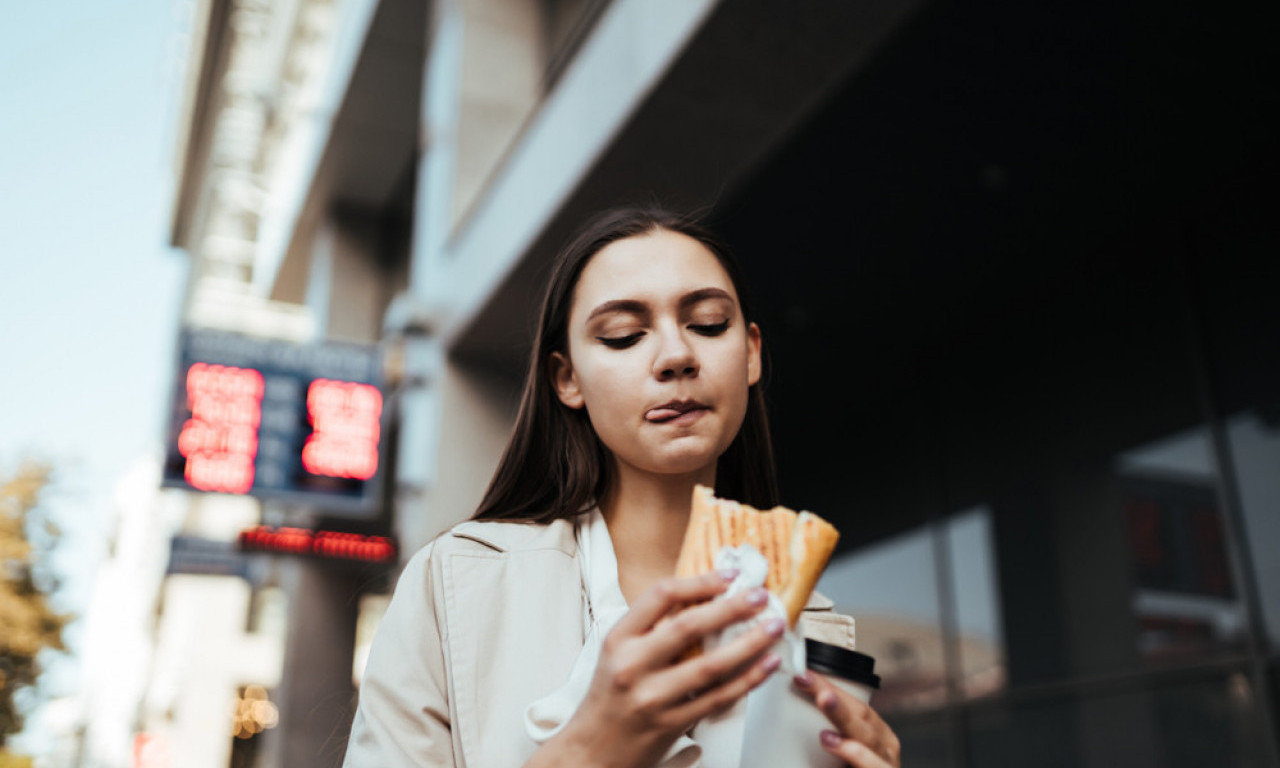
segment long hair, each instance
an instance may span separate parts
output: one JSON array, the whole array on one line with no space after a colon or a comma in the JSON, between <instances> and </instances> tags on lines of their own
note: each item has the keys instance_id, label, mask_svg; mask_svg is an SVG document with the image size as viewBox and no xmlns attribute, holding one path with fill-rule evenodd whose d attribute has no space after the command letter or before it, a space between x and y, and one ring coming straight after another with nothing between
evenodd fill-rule
<instances>
[{"instance_id":1,"label":"long hair","mask_svg":"<svg viewBox=\"0 0 1280 768\"><path fill-rule=\"evenodd\" d=\"M585 409L571 409L559 401L552 383L551 356L555 351L568 355L568 321L575 287L586 264L597 252L616 241L660 230L681 233L698 241L716 257L733 282L746 323L753 320L743 275L723 245L695 220L657 207L629 207L607 211L590 220L569 243L554 261L541 304L530 360L512 436L473 519L499 519L544 523L577 516L606 495L613 470L611 454L594 432ZM776 475L764 398L759 383L750 387L745 417L738 434L717 462L716 495L741 501L760 508L770 508L777 503Z\"/></svg>"}]
</instances>

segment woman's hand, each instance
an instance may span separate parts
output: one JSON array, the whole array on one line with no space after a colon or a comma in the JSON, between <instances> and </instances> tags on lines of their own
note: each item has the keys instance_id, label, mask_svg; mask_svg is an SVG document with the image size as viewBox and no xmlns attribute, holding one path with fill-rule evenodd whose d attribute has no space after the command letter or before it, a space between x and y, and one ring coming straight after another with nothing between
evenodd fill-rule
<instances>
[{"instance_id":1,"label":"woman's hand","mask_svg":"<svg viewBox=\"0 0 1280 768\"><path fill-rule=\"evenodd\" d=\"M780 659L769 651L785 629L781 620L755 628L722 647L682 660L686 651L709 634L754 616L767 604L767 594L761 589L723 600L709 600L724 591L733 575L712 573L697 577L661 580L641 596L603 641L599 661L586 697L563 731L544 746L557 742L562 764L602 766L652 766L658 762L678 737L706 716L727 710L778 667Z\"/></svg>"},{"instance_id":2,"label":"woman's hand","mask_svg":"<svg viewBox=\"0 0 1280 768\"><path fill-rule=\"evenodd\" d=\"M900 742L895 734L871 707L836 686L820 675L810 671L794 677L794 683L802 691L808 694L838 730L824 730L820 736L821 744L828 752L841 758L856 768L900 768Z\"/></svg>"}]
</instances>

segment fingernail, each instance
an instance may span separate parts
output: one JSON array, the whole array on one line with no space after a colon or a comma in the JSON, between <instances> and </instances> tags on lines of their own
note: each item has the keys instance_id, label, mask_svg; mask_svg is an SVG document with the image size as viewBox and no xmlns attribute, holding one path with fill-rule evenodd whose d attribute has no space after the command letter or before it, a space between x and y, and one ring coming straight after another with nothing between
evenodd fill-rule
<instances>
[{"instance_id":1,"label":"fingernail","mask_svg":"<svg viewBox=\"0 0 1280 768\"><path fill-rule=\"evenodd\" d=\"M806 671L794 676L794 683L802 689L807 691L812 689L814 683L812 675Z\"/></svg>"},{"instance_id":2,"label":"fingernail","mask_svg":"<svg viewBox=\"0 0 1280 768\"><path fill-rule=\"evenodd\" d=\"M772 636L780 636L783 634L785 627L785 621L781 619L775 618L767 622L765 628L767 633Z\"/></svg>"},{"instance_id":3,"label":"fingernail","mask_svg":"<svg viewBox=\"0 0 1280 768\"><path fill-rule=\"evenodd\" d=\"M829 691L825 691L819 695L817 702L818 706L825 712L832 715L838 709L838 701L835 695Z\"/></svg>"},{"instance_id":4,"label":"fingernail","mask_svg":"<svg viewBox=\"0 0 1280 768\"><path fill-rule=\"evenodd\" d=\"M728 569L721 569L717 571L718 576L723 580L727 582L731 582L739 575L740 571L737 569L730 568Z\"/></svg>"},{"instance_id":5,"label":"fingernail","mask_svg":"<svg viewBox=\"0 0 1280 768\"><path fill-rule=\"evenodd\" d=\"M823 730L820 734L820 740L824 746L833 748L839 746L843 740L840 734L831 730Z\"/></svg>"},{"instance_id":6,"label":"fingernail","mask_svg":"<svg viewBox=\"0 0 1280 768\"><path fill-rule=\"evenodd\" d=\"M762 588L754 588L747 593L746 599L749 605L759 606L766 604L768 600L768 594L766 590Z\"/></svg>"},{"instance_id":7,"label":"fingernail","mask_svg":"<svg viewBox=\"0 0 1280 768\"><path fill-rule=\"evenodd\" d=\"M774 653L768 653L765 657L762 663L762 667L766 674L771 674L778 669L781 663L781 657Z\"/></svg>"}]
</instances>

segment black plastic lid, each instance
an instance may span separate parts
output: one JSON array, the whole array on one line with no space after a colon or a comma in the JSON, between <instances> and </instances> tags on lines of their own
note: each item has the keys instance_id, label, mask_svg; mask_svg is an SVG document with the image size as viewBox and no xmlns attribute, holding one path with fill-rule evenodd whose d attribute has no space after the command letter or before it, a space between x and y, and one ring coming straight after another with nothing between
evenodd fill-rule
<instances>
[{"instance_id":1,"label":"black plastic lid","mask_svg":"<svg viewBox=\"0 0 1280 768\"><path fill-rule=\"evenodd\" d=\"M876 689L880 688L880 678L874 672L874 658L867 655L838 646L806 638L806 655L808 668L820 673L841 678Z\"/></svg>"}]
</instances>

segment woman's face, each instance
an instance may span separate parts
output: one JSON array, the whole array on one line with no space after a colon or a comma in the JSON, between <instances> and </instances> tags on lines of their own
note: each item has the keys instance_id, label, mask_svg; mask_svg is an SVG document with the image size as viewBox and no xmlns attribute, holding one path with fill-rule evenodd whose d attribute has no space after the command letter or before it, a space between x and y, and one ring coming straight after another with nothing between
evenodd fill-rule
<instances>
[{"instance_id":1,"label":"woman's face","mask_svg":"<svg viewBox=\"0 0 1280 768\"><path fill-rule=\"evenodd\" d=\"M745 322L732 281L715 256L697 240L671 231L660 230L610 243L588 261L575 288L568 324L568 357L555 352L552 362L553 382L561 401L570 408L585 408L597 435L614 455L621 471L630 468L651 474L707 474L738 433L746 411L749 387L759 381L761 341L758 326Z\"/></svg>"}]
</instances>

